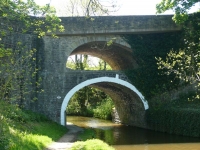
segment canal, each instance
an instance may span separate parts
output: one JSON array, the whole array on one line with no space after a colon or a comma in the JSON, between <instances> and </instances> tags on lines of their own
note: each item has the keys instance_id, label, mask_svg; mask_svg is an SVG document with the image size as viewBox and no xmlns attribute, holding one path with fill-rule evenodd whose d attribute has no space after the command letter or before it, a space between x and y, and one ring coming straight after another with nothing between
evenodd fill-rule
<instances>
[{"instance_id":1,"label":"canal","mask_svg":"<svg viewBox=\"0 0 200 150\"><path fill-rule=\"evenodd\" d=\"M187 137L175 135L171 135L166 133L158 132L135 127L131 126L127 126L113 123L110 121L87 117L67 116L67 122L70 122L80 127L85 128L93 128L97 135L97 138L102 140L111 145L117 150L161 150L159 149L166 150L200 150L200 138Z\"/></svg>"}]
</instances>

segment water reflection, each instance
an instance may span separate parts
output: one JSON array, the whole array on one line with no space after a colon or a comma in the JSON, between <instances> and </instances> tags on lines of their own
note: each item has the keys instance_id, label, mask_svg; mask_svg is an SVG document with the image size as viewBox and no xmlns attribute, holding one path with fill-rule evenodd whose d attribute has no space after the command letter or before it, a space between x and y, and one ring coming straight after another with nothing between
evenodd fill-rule
<instances>
[{"instance_id":1,"label":"water reflection","mask_svg":"<svg viewBox=\"0 0 200 150\"><path fill-rule=\"evenodd\" d=\"M95 131L99 139L103 140L111 145L112 145L118 150L155 150L159 149L166 150L185 150L200 150L200 138L184 137L185 136L172 135L165 133L152 131L130 126L126 126L118 124L115 124L110 121L107 121L99 119L84 117L78 117L68 116L67 119L68 122L71 122L78 126L86 128L93 128Z\"/></svg>"},{"instance_id":2,"label":"water reflection","mask_svg":"<svg viewBox=\"0 0 200 150\"><path fill-rule=\"evenodd\" d=\"M115 146L114 144L114 148L117 150L200 150L200 144L198 143L184 143L186 144L181 143L178 143L174 144L151 144L135 145L119 145Z\"/></svg>"}]
</instances>

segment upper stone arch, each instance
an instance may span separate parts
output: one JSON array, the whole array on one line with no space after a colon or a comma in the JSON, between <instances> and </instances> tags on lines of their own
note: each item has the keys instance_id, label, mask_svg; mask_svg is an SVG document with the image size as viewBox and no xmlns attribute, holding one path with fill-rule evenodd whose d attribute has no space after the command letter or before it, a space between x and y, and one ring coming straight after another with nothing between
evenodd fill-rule
<instances>
[{"instance_id":1,"label":"upper stone arch","mask_svg":"<svg viewBox=\"0 0 200 150\"><path fill-rule=\"evenodd\" d=\"M144 111L145 110L147 110L149 108L148 103L144 98L144 97L137 89L137 88L128 82L120 79L119 80L118 76L117 74L115 78L111 77L101 77L87 80L77 85L68 92L65 97L62 103L60 115L60 119L61 119L60 121L61 125L65 125L66 124L65 119L66 115L65 110L66 112L66 108L70 99L77 91L86 86L97 83L104 82L116 83L117 84L122 85L128 88L133 91L133 92L137 94L137 95L140 99L143 104Z\"/></svg>"},{"instance_id":2,"label":"upper stone arch","mask_svg":"<svg viewBox=\"0 0 200 150\"><path fill-rule=\"evenodd\" d=\"M70 46L71 51L72 51L78 47L87 43L94 42L106 42L114 38L114 43L119 44L117 45L121 45L125 47L130 49L131 47L121 36L117 35L95 35L95 33L91 35L79 36L71 36L70 39L71 39L70 44L71 48Z\"/></svg>"},{"instance_id":3,"label":"upper stone arch","mask_svg":"<svg viewBox=\"0 0 200 150\"><path fill-rule=\"evenodd\" d=\"M115 40L113 40L113 44L109 46L107 46L107 41L111 40L114 37L112 36L102 36L99 35L95 36L77 37L71 45L73 45L72 49L71 47L71 52L69 55L81 54L85 54L97 57L104 60L105 61L111 66L113 70L124 70L130 68L135 68L138 66L133 56L133 54L132 50L130 46L123 38L119 36L114 36Z\"/></svg>"}]
</instances>

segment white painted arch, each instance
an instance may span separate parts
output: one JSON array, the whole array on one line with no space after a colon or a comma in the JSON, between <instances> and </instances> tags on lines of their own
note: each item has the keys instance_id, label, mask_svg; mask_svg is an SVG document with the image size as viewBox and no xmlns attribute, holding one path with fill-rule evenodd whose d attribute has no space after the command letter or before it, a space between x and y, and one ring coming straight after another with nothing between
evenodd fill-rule
<instances>
[{"instance_id":1,"label":"white painted arch","mask_svg":"<svg viewBox=\"0 0 200 150\"><path fill-rule=\"evenodd\" d=\"M65 122L66 118L65 120L66 115L65 110L66 112L66 108L71 97L79 90L84 87L95 83L104 82L110 82L119 84L124 86L130 89L136 93L140 98L143 103L145 111L146 110L149 108L148 103L144 98L144 96L136 89L137 88L128 82L120 79L119 80L119 76L117 73L115 78L113 77L101 77L87 80L79 84L70 90L65 97L62 103L61 109L60 116L61 125L65 126L66 124L66 120Z\"/></svg>"}]
</instances>

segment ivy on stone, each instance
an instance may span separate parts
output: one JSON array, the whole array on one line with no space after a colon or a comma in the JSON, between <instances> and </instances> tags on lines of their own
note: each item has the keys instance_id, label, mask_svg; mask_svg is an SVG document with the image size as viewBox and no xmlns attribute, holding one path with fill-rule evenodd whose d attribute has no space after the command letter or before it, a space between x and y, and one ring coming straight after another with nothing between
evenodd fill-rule
<instances>
[{"instance_id":1,"label":"ivy on stone","mask_svg":"<svg viewBox=\"0 0 200 150\"><path fill-rule=\"evenodd\" d=\"M28 94L32 94L37 91L38 93L37 88L40 84L41 78L37 76L37 73L40 68L37 65L37 50L36 48L38 39L48 34L56 38L55 32L58 31L62 32L65 28L61 25L61 21L55 14L55 10L48 5L44 6L39 6L32 0L25 0L27 1L19 0L1 0L0 3L0 100L5 100L13 103L13 101L19 101L19 105L23 108L22 104L24 100L31 97L27 97Z\"/></svg>"}]
</instances>

